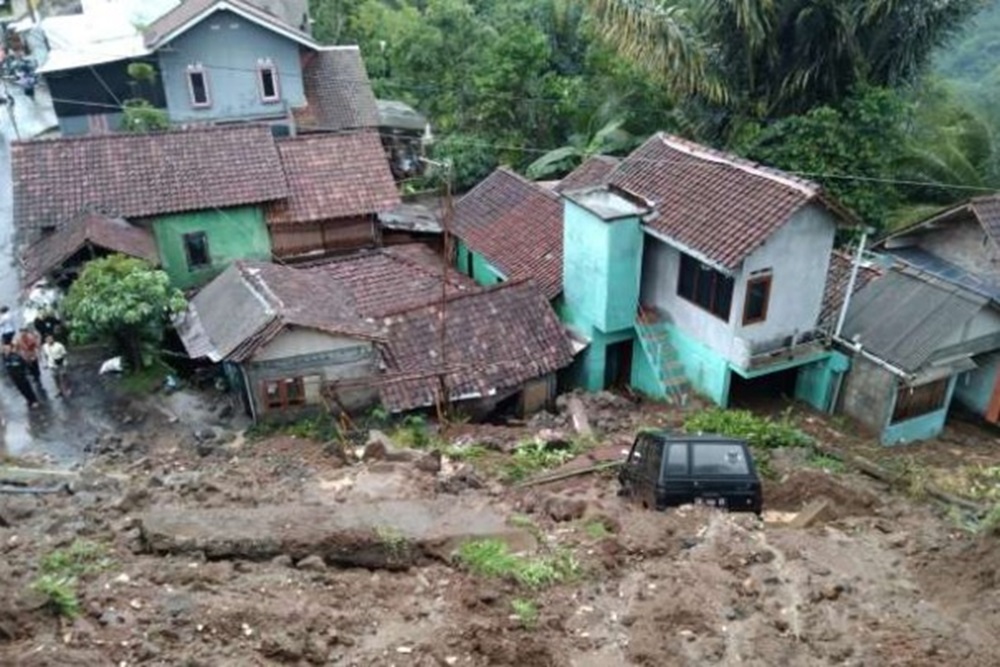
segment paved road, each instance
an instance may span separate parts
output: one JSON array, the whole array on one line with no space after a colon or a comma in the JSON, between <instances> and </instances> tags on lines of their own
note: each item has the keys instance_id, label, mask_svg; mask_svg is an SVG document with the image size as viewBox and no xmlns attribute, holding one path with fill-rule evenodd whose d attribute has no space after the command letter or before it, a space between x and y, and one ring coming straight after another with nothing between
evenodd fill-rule
<instances>
[{"instance_id":1,"label":"paved road","mask_svg":"<svg viewBox=\"0 0 1000 667\"><path fill-rule=\"evenodd\" d=\"M39 408L29 410L24 400L5 376L0 372L0 416L3 422L0 437L0 453L15 456L45 456L60 464L71 464L82 459L85 447L99 434L113 430L115 426L107 413L107 397L99 382L95 382L96 373L92 363L73 369L74 386L78 389L71 399L63 400L55 397L51 378L43 376L43 384L50 389ZM16 306L21 291L15 261L16 244L14 231L10 153L11 126L5 109L0 108L0 218L0 304L10 305L20 316L20 308ZM23 139L25 131L38 133L46 124L46 111L29 108L30 101L19 95L15 104L15 109L22 109L16 119Z\"/></svg>"}]
</instances>

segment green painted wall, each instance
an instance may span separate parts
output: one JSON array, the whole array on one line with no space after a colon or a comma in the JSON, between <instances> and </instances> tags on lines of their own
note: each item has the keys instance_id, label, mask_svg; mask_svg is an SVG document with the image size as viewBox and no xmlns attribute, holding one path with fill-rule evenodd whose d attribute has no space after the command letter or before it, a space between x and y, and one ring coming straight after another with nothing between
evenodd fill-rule
<instances>
[{"instance_id":1,"label":"green painted wall","mask_svg":"<svg viewBox=\"0 0 1000 667\"><path fill-rule=\"evenodd\" d=\"M567 307L576 319L588 322L605 333L633 327L638 304L643 242L643 234L638 216L634 216L606 222L570 200L564 200L564 260L563 265L564 293Z\"/></svg>"},{"instance_id":2,"label":"green painted wall","mask_svg":"<svg viewBox=\"0 0 1000 667\"><path fill-rule=\"evenodd\" d=\"M220 273L233 261L238 259L271 260L270 238L261 207L249 206L216 210L207 210L164 216L155 219L152 224L163 267L170 277L174 285L183 289L204 284ZM211 265L193 270L189 269L182 235L195 232L206 232Z\"/></svg>"},{"instance_id":3,"label":"green painted wall","mask_svg":"<svg viewBox=\"0 0 1000 667\"><path fill-rule=\"evenodd\" d=\"M728 407L731 374L727 360L697 340L671 325L664 325L669 334L669 341L678 355L678 360L683 364L686 375L693 389L721 407Z\"/></svg>"},{"instance_id":4,"label":"green painted wall","mask_svg":"<svg viewBox=\"0 0 1000 667\"><path fill-rule=\"evenodd\" d=\"M456 261L458 270L462 273L469 276L478 284L485 286L491 286L504 282L503 273L491 264L480 254L471 250L463 242L459 241L456 250Z\"/></svg>"},{"instance_id":5,"label":"green painted wall","mask_svg":"<svg viewBox=\"0 0 1000 667\"><path fill-rule=\"evenodd\" d=\"M795 397L820 411L829 412L832 408L833 395L837 381L850 367L850 358L838 352L832 352L825 359L804 365L799 369L796 380Z\"/></svg>"},{"instance_id":6,"label":"green painted wall","mask_svg":"<svg viewBox=\"0 0 1000 667\"><path fill-rule=\"evenodd\" d=\"M975 370L962 374L956 382L955 395L955 400L966 408L981 416L985 416L992 396L997 376L1000 371L1000 352L976 357L975 362L979 365Z\"/></svg>"},{"instance_id":7,"label":"green painted wall","mask_svg":"<svg viewBox=\"0 0 1000 667\"><path fill-rule=\"evenodd\" d=\"M939 410L904 421L895 423L891 423L884 428L880 440L883 445L905 444L911 442L933 438L940 434L944 427L956 384L956 376L952 376L944 403L944 407ZM888 414L893 413L896 396L893 395L893 405Z\"/></svg>"}]
</instances>

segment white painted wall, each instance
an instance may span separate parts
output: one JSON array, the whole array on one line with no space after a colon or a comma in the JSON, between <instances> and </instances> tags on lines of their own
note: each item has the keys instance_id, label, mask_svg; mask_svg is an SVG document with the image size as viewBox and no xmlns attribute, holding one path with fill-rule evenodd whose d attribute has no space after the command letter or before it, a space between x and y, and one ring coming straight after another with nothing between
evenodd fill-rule
<instances>
[{"instance_id":1,"label":"white painted wall","mask_svg":"<svg viewBox=\"0 0 1000 667\"><path fill-rule=\"evenodd\" d=\"M643 263L641 301L668 314L675 325L736 365L745 367L751 353L760 353L779 348L786 337L815 330L819 318L836 228L834 217L821 206L812 205L801 210L746 259L736 274L732 308L727 322L676 295L681 252L659 239L647 234ZM747 282L757 270L771 269L772 281L767 320L747 326L742 325Z\"/></svg>"},{"instance_id":2,"label":"white painted wall","mask_svg":"<svg viewBox=\"0 0 1000 667\"><path fill-rule=\"evenodd\" d=\"M336 336L316 330L295 327L287 329L254 355L253 361L265 361L286 358L306 354L318 353L357 346L371 347L367 341L341 336Z\"/></svg>"}]
</instances>

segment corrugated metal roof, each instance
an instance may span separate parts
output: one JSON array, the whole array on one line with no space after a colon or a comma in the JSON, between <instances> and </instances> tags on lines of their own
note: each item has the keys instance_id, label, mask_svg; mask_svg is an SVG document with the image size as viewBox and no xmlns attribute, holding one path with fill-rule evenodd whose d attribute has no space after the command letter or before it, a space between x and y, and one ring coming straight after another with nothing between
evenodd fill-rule
<instances>
[{"instance_id":1,"label":"corrugated metal roof","mask_svg":"<svg viewBox=\"0 0 1000 667\"><path fill-rule=\"evenodd\" d=\"M957 329L964 325L987 305L987 299L925 273L906 268L895 268L881 278L873 281L854 295L845 322L842 334L843 338L857 341L870 353L908 372L917 372L933 355L944 340Z\"/></svg>"}]
</instances>

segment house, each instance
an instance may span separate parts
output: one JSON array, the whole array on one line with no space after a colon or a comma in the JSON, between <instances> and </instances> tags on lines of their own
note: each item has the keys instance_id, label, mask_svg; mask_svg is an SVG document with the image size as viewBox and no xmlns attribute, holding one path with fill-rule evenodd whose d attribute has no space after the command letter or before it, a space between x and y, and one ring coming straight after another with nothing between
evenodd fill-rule
<instances>
[{"instance_id":1,"label":"house","mask_svg":"<svg viewBox=\"0 0 1000 667\"><path fill-rule=\"evenodd\" d=\"M623 383L649 394L683 402L691 387L721 405L763 392L792 394L823 410L831 408L833 382L847 369L848 358L831 348L819 327L831 251L838 226L854 220L814 183L661 132L623 159L590 159L550 192L505 171L497 171L463 198L456 208L456 234L472 256L458 252L459 267L482 282L532 274L549 296L562 292L559 314L589 344L573 366L569 381L592 390ZM562 215L552 213L561 202Z\"/></svg>"},{"instance_id":2,"label":"house","mask_svg":"<svg viewBox=\"0 0 1000 667\"><path fill-rule=\"evenodd\" d=\"M421 175L424 171L424 163L422 159L425 138L430 134L430 126L426 118L404 102L392 100L377 100L378 120L378 129L385 145L394 177L399 181Z\"/></svg>"},{"instance_id":3,"label":"house","mask_svg":"<svg viewBox=\"0 0 1000 667\"><path fill-rule=\"evenodd\" d=\"M243 388L249 409L256 418L286 414L288 410L325 404L351 410L370 404L378 397L393 412L432 406L438 400L442 374L451 400L491 407L506 399L531 409L554 398L554 372L572 359L565 333L544 297L526 283L511 284L509 288L485 293L467 279L447 269L431 250L418 244L362 252L296 267L238 261L191 300L189 310L176 325L190 357L222 362Z\"/></svg>"},{"instance_id":4,"label":"house","mask_svg":"<svg viewBox=\"0 0 1000 667\"><path fill-rule=\"evenodd\" d=\"M190 0L159 0L147 6L130 0L107 2L86 1L81 15L46 18L40 27L52 45L39 68L56 100L56 113L64 136L119 129L123 102L139 97L164 110L173 125L256 121L270 123L277 134L295 134L296 114L306 112L320 119L326 132L377 127L376 103L357 46L323 47L310 36L306 2L299 0ZM146 63L148 76L137 78L128 73L131 64Z\"/></svg>"},{"instance_id":5,"label":"house","mask_svg":"<svg viewBox=\"0 0 1000 667\"><path fill-rule=\"evenodd\" d=\"M840 337L852 348L853 360L842 389L841 409L876 433L883 444L897 444L934 437L942 430L959 379L978 368L975 359L1000 347L1000 309L991 298L907 265L892 267L884 276L874 279L852 296Z\"/></svg>"},{"instance_id":6,"label":"house","mask_svg":"<svg viewBox=\"0 0 1000 667\"><path fill-rule=\"evenodd\" d=\"M25 249L22 258L23 284L30 286L47 276L52 276L60 286L67 287L77 276L83 264L92 259L110 254L120 254L144 260L155 266L159 264L160 260L154 237L150 231L133 225L122 219L94 213L84 213L67 223L63 233L46 235Z\"/></svg>"},{"instance_id":7,"label":"house","mask_svg":"<svg viewBox=\"0 0 1000 667\"><path fill-rule=\"evenodd\" d=\"M243 125L146 134L113 134L13 143L14 218L22 240L29 243L46 234L71 234L66 225L85 211L123 218L153 234L162 267L179 288L198 287L217 275L236 259L267 260L276 257L311 256L375 245L377 213L394 208L400 202L377 136L365 133L276 138L265 125Z\"/></svg>"},{"instance_id":8,"label":"house","mask_svg":"<svg viewBox=\"0 0 1000 667\"><path fill-rule=\"evenodd\" d=\"M921 221L893 232L873 245L873 250L891 258L895 262L922 271L988 299L995 304L1000 302L1000 195L976 197L938 212ZM972 358L977 367L960 376L955 382L954 395L956 404L992 423L1000 423L1000 338L992 348L982 350Z\"/></svg>"}]
</instances>

